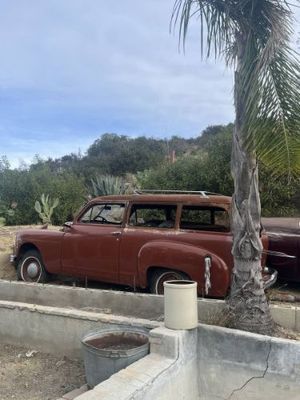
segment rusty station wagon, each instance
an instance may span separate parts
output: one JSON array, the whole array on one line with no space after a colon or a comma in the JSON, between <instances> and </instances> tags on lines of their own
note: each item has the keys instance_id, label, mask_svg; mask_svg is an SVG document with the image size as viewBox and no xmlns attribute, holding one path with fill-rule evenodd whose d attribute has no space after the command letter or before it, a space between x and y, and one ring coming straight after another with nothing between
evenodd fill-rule
<instances>
[{"instance_id":1,"label":"rusty station wagon","mask_svg":"<svg viewBox=\"0 0 300 400\"><path fill-rule=\"evenodd\" d=\"M233 261L231 253L232 239L229 224L230 197L203 192L188 194L142 194L97 197L86 204L73 221L65 223L62 231L34 229L19 231L16 237L15 253L12 258L17 268L18 278L25 281L45 282L51 274L55 274L131 286L135 288L148 288L152 293L163 294L163 281L175 279L191 279L197 281L199 295L218 298L224 298L229 291ZM272 276L267 276L268 286L276 279ZM263 243L267 248L267 237L262 235Z\"/></svg>"}]
</instances>

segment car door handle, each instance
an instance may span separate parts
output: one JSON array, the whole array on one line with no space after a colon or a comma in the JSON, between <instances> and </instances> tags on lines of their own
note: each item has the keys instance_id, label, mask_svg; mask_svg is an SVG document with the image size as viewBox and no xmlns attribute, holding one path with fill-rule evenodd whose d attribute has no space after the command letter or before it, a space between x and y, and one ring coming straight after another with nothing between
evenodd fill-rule
<instances>
[{"instance_id":1,"label":"car door handle","mask_svg":"<svg viewBox=\"0 0 300 400\"><path fill-rule=\"evenodd\" d=\"M114 236L120 236L121 234L121 232L120 231L116 231L111 233L113 237Z\"/></svg>"}]
</instances>

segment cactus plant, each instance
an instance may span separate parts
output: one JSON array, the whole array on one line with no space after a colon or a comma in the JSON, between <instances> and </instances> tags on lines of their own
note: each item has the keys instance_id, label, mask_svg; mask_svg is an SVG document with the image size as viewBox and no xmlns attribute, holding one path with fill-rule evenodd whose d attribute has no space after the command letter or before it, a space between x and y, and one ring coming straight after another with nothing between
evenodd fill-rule
<instances>
[{"instance_id":1,"label":"cactus plant","mask_svg":"<svg viewBox=\"0 0 300 400\"><path fill-rule=\"evenodd\" d=\"M46 195L46 197L43 193L40 198L41 202L37 201L35 203L35 209L43 223L46 224L51 224L51 219L54 209L58 206L59 202L59 198L56 198L52 201L49 197L49 195Z\"/></svg>"}]
</instances>

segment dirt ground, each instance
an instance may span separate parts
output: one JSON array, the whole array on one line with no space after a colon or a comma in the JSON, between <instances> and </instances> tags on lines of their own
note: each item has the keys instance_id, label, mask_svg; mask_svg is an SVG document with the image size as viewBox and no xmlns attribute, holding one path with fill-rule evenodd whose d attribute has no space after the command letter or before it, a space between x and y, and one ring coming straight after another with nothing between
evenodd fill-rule
<instances>
[{"instance_id":1,"label":"dirt ground","mask_svg":"<svg viewBox=\"0 0 300 400\"><path fill-rule=\"evenodd\" d=\"M0 344L0 400L14 399L19 400L54 400L75 389L85 384L85 378L84 369L82 361L76 360L71 360L65 357L61 358L39 352L19 346L15 346Z\"/></svg>"},{"instance_id":2,"label":"dirt ground","mask_svg":"<svg viewBox=\"0 0 300 400\"><path fill-rule=\"evenodd\" d=\"M0 227L0 279L6 279L11 280L16 279L15 271L12 267L9 261L9 256L12 252L12 248L15 238L15 233L17 228L4 227Z\"/></svg>"}]
</instances>

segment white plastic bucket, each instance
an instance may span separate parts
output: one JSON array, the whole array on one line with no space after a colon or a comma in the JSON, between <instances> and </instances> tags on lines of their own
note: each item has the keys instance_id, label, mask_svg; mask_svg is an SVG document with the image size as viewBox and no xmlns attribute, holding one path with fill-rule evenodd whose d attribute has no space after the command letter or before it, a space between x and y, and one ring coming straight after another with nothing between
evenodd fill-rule
<instances>
[{"instance_id":1,"label":"white plastic bucket","mask_svg":"<svg viewBox=\"0 0 300 400\"><path fill-rule=\"evenodd\" d=\"M164 282L164 316L165 326L170 329L178 330L183 329L193 329L197 327L198 323L197 294L197 282L185 280L173 280Z\"/></svg>"}]
</instances>

